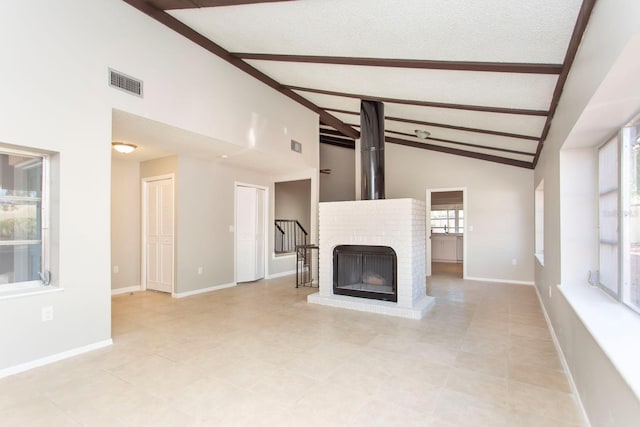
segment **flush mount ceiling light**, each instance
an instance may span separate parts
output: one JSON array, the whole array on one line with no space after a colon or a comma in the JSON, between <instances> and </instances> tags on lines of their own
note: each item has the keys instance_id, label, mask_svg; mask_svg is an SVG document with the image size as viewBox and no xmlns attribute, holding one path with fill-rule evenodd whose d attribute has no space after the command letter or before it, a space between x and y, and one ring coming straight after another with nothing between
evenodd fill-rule
<instances>
[{"instance_id":1,"label":"flush mount ceiling light","mask_svg":"<svg viewBox=\"0 0 640 427\"><path fill-rule=\"evenodd\" d=\"M417 138L418 137L420 139L426 139L430 136L430 132L423 130L416 129L414 132L415 132Z\"/></svg>"},{"instance_id":2,"label":"flush mount ceiling light","mask_svg":"<svg viewBox=\"0 0 640 427\"><path fill-rule=\"evenodd\" d=\"M127 154L133 152L137 147L136 145L122 142L112 142L112 148L121 153Z\"/></svg>"}]
</instances>

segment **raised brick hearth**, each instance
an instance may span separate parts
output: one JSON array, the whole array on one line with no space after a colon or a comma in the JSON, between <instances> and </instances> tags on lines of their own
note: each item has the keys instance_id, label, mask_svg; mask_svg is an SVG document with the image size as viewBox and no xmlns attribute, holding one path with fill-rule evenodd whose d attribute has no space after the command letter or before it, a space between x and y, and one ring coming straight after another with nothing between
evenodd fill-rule
<instances>
[{"instance_id":1,"label":"raised brick hearth","mask_svg":"<svg viewBox=\"0 0 640 427\"><path fill-rule=\"evenodd\" d=\"M319 292L308 296L308 302L350 309L417 319L422 318L434 302L434 298L426 295L425 272L425 202L413 199L385 199L360 201L319 203ZM371 245L391 247L397 253L397 303L333 294L333 249L339 245Z\"/></svg>"}]
</instances>

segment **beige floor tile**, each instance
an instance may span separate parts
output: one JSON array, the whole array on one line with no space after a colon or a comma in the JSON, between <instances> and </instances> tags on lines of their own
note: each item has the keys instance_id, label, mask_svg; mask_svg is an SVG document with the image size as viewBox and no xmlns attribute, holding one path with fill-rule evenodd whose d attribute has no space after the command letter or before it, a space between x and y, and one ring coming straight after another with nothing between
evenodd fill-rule
<instances>
[{"instance_id":1,"label":"beige floor tile","mask_svg":"<svg viewBox=\"0 0 640 427\"><path fill-rule=\"evenodd\" d=\"M509 323L509 331L510 335L514 335L524 337L551 341L551 336L548 328L517 323Z\"/></svg>"},{"instance_id":2,"label":"beige floor tile","mask_svg":"<svg viewBox=\"0 0 640 427\"><path fill-rule=\"evenodd\" d=\"M458 354L455 364L456 368L461 368L502 378L506 378L508 371L508 361L507 357L501 356L488 356L486 355L461 351Z\"/></svg>"},{"instance_id":3,"label":"beige floor tile","mask_svg":"<svg viewBox=\"0 0 640 427\"><path fill-rule=\"evenodd\" d=\"M577 406L573 396L569 393L560 392L522 383L517 381L509 380L509 407L513 410L532 414L536 414L542 417L567 423L576 424L580 422Z\"/></svg>"},{"instance_id":4,"label":"beige floor tile","mask_svg":"<svg viewBox=\"0 0 640 427\"><path fill-rule=\"evenodd\" d=\"M508 383L507 379L485 374L479 373L465 369L461 369L457 368L452 370L449 374L445 387L447 390L451 390L469 395L496 405L505 409L507 405Z\"/></svg>"},{"instance_id":5,"label":"beige floor tile","mask_svg":"<svg viewBox=\"0 0 640 427\"><path fill-rule=\"evenodd\" d=\"M420 321L306 304L306 296L316 289L295 289L291 277L258 282L177 300L163 293L142 292L112 298L113 346L0 380L0 424L11 426L65 425L108 426L239 426L418 425L426 427L543 426L569 427L578 423L575 406L533 287L466 281L452 275L436 274L428 279L428 291L437 298L434 308Z\"/></svg>"},{"instance_id":6,"label":"beige floor tile","mask_svg":"<svg viewBox=\"0 0 640 427\"><path fill-rule=\"evenodd\" d=\"M424 426L427 421L430 417L423 412L394 403L394 398L389 398L382 400L373 400L364 405L353 417L349 422L349 426L359 426L366 427L371 426L390 427L394 426L403 427L409 427L413 426L418 427Z\"/></svg>"},{"instance_id":7,"label":"beige floor tile","mask_svg":"<svg viewBox=\"0 0 640 427\"><path fill-rule=\"evenodd\" d=\"M62 426L60 427L73 426L79 426L81 425L68 414L46 399L37 398L32 400L24 401L16 405L6 407L0 414L0 422L3 427L23 427L27 425L37 427Z\"/></svg>"},{"instance_id":8,"label":"beige floor tile","mask_svg":"<svg viewBox=\"0 0 640 427\"><path fill-rule=\"evenodd\" d=\"M469 395L450 390L444 390L439 396L434 413L433 419L439 421L462 427L508 427L508 410L503 407Z\"/></svg>"},{"instance_id":9,"label":"beige floor tile","mask_svg":"<svg viewBox=\"0 0 640 427\"><path fill-rule=\"evenodd\" d=\"M477 354L496 357L503 357L508 356L509 348L508 337L500 337L496 338L492 337L472 336L467 336L462 341L460 350L464 352Z\"/></svg>"},{"instance_id":10,"label":"beige floor tile","mask_svg":"<svg viewBox=\"0 0 640 427\"><path fill-rule=\"evenodd\" d=\"M570 386L566 376L563 371L518 363L509 363L509 379L532 385L535 385L540 387L567 393L571 392Z\"/></svg>"},{"instance_id":11,"label":"beige floor tile","mask_svg":"<svg viewBox=\"0 0 640 427\"><path fill-rule=\"evenodd\" d=\"M580 423L565 422L543 416L538 413L534 414L515 410L509 411L508 422L509 427L551 427L549 426L558 427L581 427Z\"/></svg>"}]
</instances>

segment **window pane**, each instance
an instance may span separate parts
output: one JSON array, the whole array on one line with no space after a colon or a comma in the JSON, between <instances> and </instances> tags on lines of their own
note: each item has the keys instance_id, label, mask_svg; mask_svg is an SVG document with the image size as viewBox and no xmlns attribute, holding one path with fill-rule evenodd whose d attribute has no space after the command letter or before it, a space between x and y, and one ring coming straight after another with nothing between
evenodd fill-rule
<instances>
[{"instance_id":1,"label":"window pane","mask_svg":"<svg viewBox=\"0 0 640 427\"><path fill-rule=\"evenodd\" d=\"M0 197L0 241L25 240L41 240L41 201L18 200Z\"/></svg>"},{"instance_id":2,"label":"window pane","mask_svg":"<svg viewBox=\"0 0 640 427\"><path fill-rule=\"evenodd\" d=\"M619 191L618 187L619 167L618 154L619 140L616 136L599 149L598 157L599 161L598 180L599 202L599 250L600 286L609 291L618 297L620 288L619 283L620 276L619 271L620 266L619 249Z\"/></svg>"},{"instance_id":3,"label":"window pane","mask_svg":"<svg viewBox=\"0 0 640 427\"><path fill-rule=\"evenodd\" d=\"M444 219L435 219L431 221L431 227L433 228L437 227L438 228L444 228L444 227L446 224L446 220Z\"/></svg>"},{"instance_id":4,"label":"window pane","mask_svg":"<svg viewBox=\"0 0 640 427\"><path fill-rule=\"evenodd\" d=\"M618 185L618 139L614 138L599 149L599 190L601 194L617 189Z\"/></svg>"},{"instance_id":5,"label":"window pane","mask_svg":"<svg viewBox=\"0 0 640 427\"><path fill-rule=\"evenodd\" d=\"M43 157L0 152L0 284L15 283L39 280L39 274L42 270L42 203Z\"/></svg>"},{"instance_id":6,"label":"window pane","mask_svg":"<svg viewBox=\"0 0 640 427\"><path fill-rule=\"evenodd\" d=\"M623 301L629 305L640 311L640 217L640 205L636 202L629 210L627 234L627 238L624 250L625 255L623 260L624 264L623 297ZM633 197L637 199L637 195Z\"/></svg>"},{"instance_id":7,"label":"window pane","mask_svg":"<svg viewBox=\"0 0 640 427\"><path fill-rule=\"evenodd\" d=\"M41 244L30 244L28 245L4 246L0 246L0 284L12 283L39 280L39 273L41 269Z\"/></svg>"},{"instance_id":8,"label":"window pane","mask_svg":"<svg viewBox=\"0 0 640 427\"><path fill-rule=\"evenodd\" d=\"M446 219L447 217L447 211L445 210L432 210L431 213L431 219Z\"/></svg>"},{"instance_id":9,"label":"window pane","mask_svg":"<svg viewBox=\"0 0 640 427\"><path fill-rule=\"evenodd\" d=\"M599 227L599 238L601 242L617 244L618 240L618 193L615 191L600 197L599 206L600 213L599 218L600 222Z\"/></svg>"},{"instance_id":10,"label":"window pane","mask_svg":"<svg viewBox=\"0 0 640 427\"><path fill-rule=\"evenodd\" d=\"M40 198L42 190L42 158L0 153L0 196L11 196Z\"/></svg>"},{"instance_id":11,"label":"window pane","mask_svg":"<svg viewBox=\"0 0 640 427\"><path fill-rule=\"evenodd\" d=\"M640 194L640 125L623 129L624 147L621 187L623 206L623 212L622 261L623 267L622 272L623 276L622 285L622 301L636 310L640 311Z\"/></svg>"}]
</instances>

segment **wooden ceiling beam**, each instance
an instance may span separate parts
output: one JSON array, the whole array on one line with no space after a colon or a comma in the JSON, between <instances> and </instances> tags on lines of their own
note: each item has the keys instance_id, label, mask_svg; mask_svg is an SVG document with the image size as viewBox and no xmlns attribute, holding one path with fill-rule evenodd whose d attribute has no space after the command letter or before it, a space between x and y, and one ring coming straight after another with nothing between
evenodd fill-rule
<instances>
[{"instance_id":1,"label":"wooden ceiling beam","mask_svg":"<svg viewBox=\"0 0 640 427\"><path fill-rule=\"evenodd\" d=\"M519 134L476 128L475 128L437 123L424 121L409 119L387 116L385 116L385 120L394 121L441 128L492 135L506 137L536 141L539 141L540 138L534 136ZM354 115L359 115L359 113L351 111L329 108L320 107L323 109L330 112Z\"/></svg>"},{"instance_id":2,"label":"wooden ceiling beam","mask_svg":"<svg viewBox=\"0 0 640 427\"><path fill-rule=\"evenodd\" d=\"M233 6L249 4L291 1L293 0L146 0L159 9L164 10L186 9L193 8L212 7L229 6Z\"/></svg>"},{"instance_id":3,"label":"wooden ceiling beam","mask_svg":"<svg viewBox=\"0 0 640 427\"><path fill-rule=\"evenodd\" d=\"M545 110L519 109L515 108L496 107L447 103L401 99L382 97L360 94L356 94L295 86L286 85L285 87L293 91L297 91L321 94L326 95L360 99L367 100L407 105L414 105L428 107L451 109L486 112L506 114L540 116L547 116L549 112Z\"/></svg>"},{"instance_id":4,"label":"wooden ceiling beam","mask_svg":"<svg viewBox=\"0 0 640 427\"><path fill-rule=\"evenodd\" d=\"M321 144L322 143L350 149L355 149L355 140L349 140L341 138L337 138L329 136L321 135L319 140Z\"/></svg>"},{"instance_id":5,"label":"wooden ceiling beam","mask_svg":"<svg viewBox=\"0 0 640 427\"><path fill-rule=\"evenodd\" d=\"M236 57L220 46L167 13L144 0L123 0L128 4L175 31L198 45L279 92L293 100L318 114L323 122L341 131L345 134L353 138L359 138L359 133L338 119L290 89L264 74L241 59Z\"/></svg>"},{"instance_id":6,"label":"wooden ceiling beam","mask_svg":"<svg viewBox=\"0 0 640 427\"><path fill-rule=\"evenodd\" d=\"M504 148L487 146L478 144L467 143L458 141L451 140L432 137L430 136L423 141L434 141L457 145L480 149L496 151L513 154L519 155L530 156L535 156L535 152L533 153L514 150ZM410 134L410 133L387 130L384 132L415 138L417 138L415 134Z\"/></svg>"},{"instance_id":7,"label":"wooden ceiling beam","mask_svg":"<svg viewBox=\"0 0 640 427\"><path fill-rule=\"evenodd\" d=\"M354 57L296 55L267 54L263 53L247 53L233 52L234 55L245 60L277 61L286 62L364 66L425 69L438 70L449 70L479 72L515 73L534 74L548 74L559 75L562 70L562 64L507 63L493 62L440 61L411 59L364 58Z\"/></svg>"},{"instance_id":8,"label":"wooden ceiling beam","mask_svg":"<svg viewBox=\"0 0 640 427\"><path fill-rule=\"evenodd\" d=\"M351 140L353 140L353 138L351 138L345 135L341 132L337 130L333 129L323 128L321 127L319 130L321 135L328 135L337 137L344 138Z\"/></svg>"},{"instance_id":9,"label":"wooden ceiling beam","mask_svg":"<svg viewBox=\"0 0 640 427\"><path fill-rule=\"evenodd\" d=\"M586 28L596 2L596 0L583 0L567 50L563 63L563 67L556 84L550 105L549 113L546 120L540 140L537 147L536 154L533 161L534 169L537 164L543 147L549 132L551 125L554 116L570 70L572 66Z\"/></svg>"},{"instance_id":10,"label":"wooden ceiling beam","mask_svg":"<svg viewBox=\"0 0 640 427\"><path fill-rule=\"evenodd\" d=\"M533 169L533 163L507 158L480 153L457 149L453 148L418 142L388 136L384 138L386 142L394 144L434 151L482 160L528 169Z\"/></svg>"}]
</instances>

